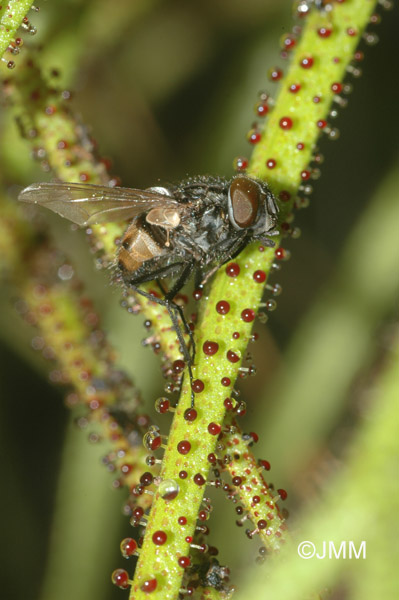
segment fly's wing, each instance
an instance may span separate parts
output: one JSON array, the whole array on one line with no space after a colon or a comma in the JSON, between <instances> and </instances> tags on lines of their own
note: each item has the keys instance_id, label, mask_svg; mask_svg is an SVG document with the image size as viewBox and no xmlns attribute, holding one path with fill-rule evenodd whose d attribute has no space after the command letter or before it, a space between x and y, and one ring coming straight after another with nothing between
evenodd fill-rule
<instances>
[{"instance_id":1,"label":"fly's wing","mask_svg":"<svg viewBox=\"0 0 399 600\"><path fill-rule=\"evenodd\" d=\"M19 195L19 200L30 203L37 204L48 208L82 227L90 225L108 222L117 222L132 219L142 213L155 207L171 208L180 213L183 209L182 205L168 195L156 190L142 190L118 187L114 188L90 184L64 183L37 183L25 188Z\"/></svg>"}]
</instances>

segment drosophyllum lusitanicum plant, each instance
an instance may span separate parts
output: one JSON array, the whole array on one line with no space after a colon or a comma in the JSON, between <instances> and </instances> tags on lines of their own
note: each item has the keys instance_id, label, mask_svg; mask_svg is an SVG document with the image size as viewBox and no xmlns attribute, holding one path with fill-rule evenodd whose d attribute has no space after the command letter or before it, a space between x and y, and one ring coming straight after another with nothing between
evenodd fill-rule
<instances>
[{"instance_id":1,"label":"drosophyllum lusitanicum plant","mask_svg":"<svg viewBox=\"0 0 399 600\"><path fill-rule=\"evenodd\" d=\"M2 272L11 275L18 292L18 311L37 331L32 344L58 365L51 372L51 380L68 385L67 402L92 441L102 440L107 447L104 463L117 476L114 485L126 491L124 510L133 529L126 524L120 552L128 562L112 572L112 581L133 599L225 598L250 592L258 597L319 597L326 585L337 581L334 568L323 577L301 570L304 564L296 555L284 504L288 492L269 483L269 461L256 457L253 451L259 435L241 431L241 421L247 406L236 388L236 381L256 373L247 346L258 338L252 329L256 318L263 325L275 307L281 288L272 275L290 255L285 242L300 235L294 221L296 211L307 206L313 183L319 176L322 157L316 147L319 136L336 139L339 133L333 123L338 110L346 105L353 78L359 75L364 50L358 45L377 41L371 28L379 22L378 5L388 9L391 3L368 0L295 1L294 6L295 25L281 39L283 65L269 68L267 85L277 83L276 95L261 91L255 108L257 120L247 135L253 149L251 158L237 157L233 165L244 181L266 182L273 194L279 212L270 229L274 236L229 247L232 253L219 253L214 275L192 292L197 309L191 316L185 289L175 297L175 318L179 323L180 341L166 308L150 298L163 298L170 281L143 283L140 287L148 296L138 295L128 284L117 264L123 250L129 250L132 272L155 251L137 244L126 245L127 218L94 220L85 228L99 267L109 267L113 281L121 285L124 306L129 313L140 314L149 332L146 341L158 354L167 383L165 395L154 402L158 414L174 413L169 432L163 416L153 425L151 416L144 415L140 395L132 381L117 368L113 350L100 328L91 300L84 296L69 259L43 231L42 215L28 211L28 220L17 203L4 200ZM70 104L70 92L58 88L41 67L41 56L28 47L18 56L26 35L18 33L20 27L33 34L35 29L26 16L32 3L15 0L0 8L3 60L12 73L4 72L4 92L17 118L20 132L45 171L57 182L108 186L114 192L120 184L118 178L109 175L109 162L98 157L95 145ZM217 509L213 510L215 494L224 495L233 505L243 536L257 541L259 570L237 589L216 538L210 544L208 523L218 522ZM151 219L149 204L134 214L145 230L151 225L150 245L161 234L162 251L169 257L176 247L181 218L172 192L158 191L165 204L151 205ZM240 222L234 233L245 231L252 216L268 217L244 197ZM44 584L43 599L60 597L59 580L50 574ZM283 567L293 563L290 587ZM51 188L45 198L34 196L40 204L51 203ZM188 335L178 311L183 312L192 333ZM195 347L191 378L188 373L188 353L192 356ZM223 183L222 197L226 196L229 186ZM86 198L84 188L74 199ZM252 186L259 193L261 182ZM231 217L221 213L222 222Z\"/></svg>"}]
</instances>

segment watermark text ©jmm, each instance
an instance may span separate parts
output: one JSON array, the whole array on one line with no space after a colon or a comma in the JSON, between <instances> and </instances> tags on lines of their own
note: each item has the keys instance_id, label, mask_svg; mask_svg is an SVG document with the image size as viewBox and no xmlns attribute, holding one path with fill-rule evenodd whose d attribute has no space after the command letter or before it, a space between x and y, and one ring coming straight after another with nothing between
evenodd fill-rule
<instances>
[{"instance_id":1,"label":"watermark text \u00a9jmm","mask_svg":"<svg viewBox=\"0 0 399 600\"><path fill-rule=\"evenodd\" d=\"M318 547L311 541L304 541L298 544L298 553L301 558L305 559L316 558L320 560L325 559L366 559L366 541L361 542L357 549L353 541L342 541L337 549L335 541L324 541L319 544Z\"/></svg>"}]
</instances>

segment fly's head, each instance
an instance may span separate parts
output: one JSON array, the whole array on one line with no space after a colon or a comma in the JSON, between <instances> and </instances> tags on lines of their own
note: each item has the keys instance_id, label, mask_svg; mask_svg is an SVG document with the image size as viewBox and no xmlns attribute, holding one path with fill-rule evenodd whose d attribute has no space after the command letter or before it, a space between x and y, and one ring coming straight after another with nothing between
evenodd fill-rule
<instances>
[{"instance_id":1,"label":"fly's head","mask_svg":"<svg viewBox=\"0 0 399 600\"><path fill-rule=\"evenodd\" d=\"M278 217L278 208L276 200L266 183L249 177L244 175L238 175L232 179L228 192L228 213L230 222L234 229L238 231L247 230L253 239L260 239L270 246L275 244L267 237L279 234L276 228Z\"/></svg>"}]
</instances>

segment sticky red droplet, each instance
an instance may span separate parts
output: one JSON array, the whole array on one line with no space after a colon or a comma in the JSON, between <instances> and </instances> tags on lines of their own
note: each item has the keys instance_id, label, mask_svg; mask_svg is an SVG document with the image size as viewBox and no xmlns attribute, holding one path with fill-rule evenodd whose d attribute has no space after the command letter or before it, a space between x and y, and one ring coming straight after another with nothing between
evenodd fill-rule
<instances>
[{"instance_id":1,"label":"sticky red droplet","mask_svg":"<svg viewBox=\"0 0 399 600\"><path fill-rule=\"evenodd\" d=\"M312 67L314 63L314 59L310 56L305 56L307 57L302 58L300 62L300 66L305 69L308 69Z\"/></svg>"},{"instance_id":2,"label":"sticky red droplet","mask_svg":"<svg viewBox=\"0 0 399 600\"><path fill-rule=\"evenodd\" d=\"M254 272L253 277L254 281L258 283L263 283L266 279L266 274L265 272L261 270L258 270Z\"/></svg>"},{"instance_id":3,"label":"sticky red droplet","mask_svg":"<svg viewBox=\"0 0 399 600\"><path fill-rule=\"evenodd\" d=\"M241 317L243 321L248 323L253 321L254 320L256 315L254 310L249 308L245 308L241 313Z\"/></svg>"},{"instance_id":4,"label":"sticky red droplet","mask_svg":"<svg viewBox=\"0 0 399 600\"><path fill-rule=\"evenodd\" d=\"M275 255L277 259L282 260L284 259L285 255L285 249L281 247L280 247L275 250Z\"/></svg>"},{"instance_id":5,"label":"sticky red droplet","mask_svg":"<svg viewBox=\"0 0 399 600\"><path fill-rule=\"evenodd\" d=\"M154 544L160 546L166 543L167 539L167 535L164 531L160 530L157 530L152 536L152 540Z\"/></svg>"},{"instance_id":6,"label":"sticky red droplet","mask_svg":"<svg viewBox=\"0 0 399 600\"><path fill-rule=\"evenodd\" d=\"M277 491L280 496L281 500L285 500L286 499L288 495L285 489L278 489Z\"/></svg>"},{"instance_id":7,"label":"sticky red droplet","mask_svg":"<svg viewBox=\"0 0 399 600\"><path fill-rule=\"evenodd\" d=\"M291 196L291 195L288 191L284 190L282 190L279 194L279 198L282 202L286 202L290 200Z\"/></svg>"},{"instance_id":8,"label":"sticky red droplet","mask_svg":"<svg viewBox=\"0 0 399 600\"><path fill-rule=\"evenodd\" d=\"M271 68L268 73L269 79L274 82L278 81L281 79L283 75L283 71L277 67L273 67L275 68Z\"/></svg>"},{"instance_id":9,"label":"sticky red droplet","mask_svg":"<svg viewBox=\"0 0 399 600\"><path fill-rule=\"evenodd\" d=\"M248 166L248 161L246 158L242 157L237 157L233 162L233 168L238 171L245 171Z\"/></svg>"},{"instance_id":10,"label":"sticky red droplet","mask_svg":"<svg viewBox=\"0 0 399 600\"><path fill-rule=\"evenodd\" d=\"M338 82L334 82L331 86L331 90L335 93L338 94L342 92L343 86L342 84Z\"/></svg>"},{"instance_id":11,"label":"sticky red droplet","mask_svg":"<svg viewBox=\"0 0 399 600\"><path fill-rule=\"evenodd\" d=\"M216 311L220 314L224 315L228 313L230 310L230 304L226 301L222 301L224 300L220 301L216 304Z\"/></svg>"},{"instance_id":12,"label":"sticky red droplet","mask_svg":"<svg viewBox=\"0 0 399 600\"><path fill-rule=\"evenodd\" d=\"M154 577L154 579L146 580L143 583L140 587L141 591L142 591L146 593L152 593L157 587L157 581Z\"/></svg>"},{"instance_id":13,"label":"sticky red droplet","mask_svg":"<svg viewBox=\"0 0 399 600\"><path fill-rule=\"evenodd\" d=\"M247 140L252 144L256 144L260 141L261 137L261 133L258 130L252 129L248 132L247 136Z\"/></svg>"},{"instance_id":14,"label":"sticky red droplet","mask_svg":"<svg viewBox=\"0 0 399 600\"><path fill-rule=\"evenodd\" d=\"M178 562L179 566L183 568L187 568L189 567L191 563L190 558L186 556L181 556L183 557L179 557Z\"/></svg>"},{"instance_id":15,"label":"sticky red droplet","mask_svg":"<svg viewBox=\"0 0 399 600\"><path fill-rule=\"evenodd\" d=\"M194 474L193 480L196 485L200 486L204 485L206 481L202 474L198 473L195 476Z\"/></svg>"},{"instance_id":16,"label":"sticky red droplet","mask_svg":"<svg viewBox=\"0 0 399 600\"><path fill-rule=\"evenodd\" d=\"M177 446L177 449L180 454L185 455L189 453L191 449L191 443L187 440L183 440L179 442Z\"/></svg>"},{"instance_id":17,"label":"sticky red droplet","mask_svg":"<svg viewBox=\"0 0 399 600\"><path fill-rule=\"evenodd\" d=\"M219 424L212 422L208 424L208 431L210 434L215 436L220 434L221 430L221 428L220 424Z\"/></svg>"},{"instance_id":18,"label":"sticky red droplet","mask_svg":"<svg viewBox=\"0 0 399 600\"><path fill-rule=\"evenodd\" d=\"M298 83L294 83L289 86L289 91L292 93L296 93L301 89L301 85Z\"/></svg>"},{"instance_id":19,"label":"sticky red droplet","mask_svg":"<svg viewBox=\"0 0 399 600\"><path fill-rule=\"evenodd\" d=\"M279 122L279 125L281 129L285 130L289 130L292 128L293 124L293 122L291 118L289 117L282 117Z\"/></svg>"},{"instance_id":20,"label":"sticky red droplet","mask_svg":"<svg viewBox=\"0 0 399 600\"><path fill-rule=\"evenodd\" d=\"M192 390L196 393L201 393L204 389L205 386L203 381L199 379L197 379L192 382Z\"/></svg>"},{"instance_id":21,"label":"sticky red droplet","mask_svg":"<svg viewBox=\"0 0 399 600\"><path fill-rule=\"evenodd\" d=\"M127 538L123 539L120 545L121 552L123 557L128 558L132 556L137 550L137 546L138 548L137 542L132 538Z\"/></svg>"},{"instance_id":22,"label":"sticky red droplet","mask_svg":"<svg viewBox=\"0 0 399 600\"><path fill-rule=\"evenodd\" d=\"M266 115L269 111L269 107L267 103L261 102L260 102L255 105L255 111L257 115L257 116L262 117L266 116Z\"/></svg>"},{"instance_id":23,"label":"sticky red droplet","mask_svg":"<svg viewBox=\"0 0 399 600\"><path fill-rule=\"evenodd\" d=\"M357 31L356 28L352 27L348 27L346 31L348 36L353 37L357 35Z\"/></svg>"},{"instance_id":24,"label":"sticky red droplet","mask_svg":"<svg viewBox=\"0 0 399 600\"><path fill-rule=\"evenodd\" d=\"M230 277L236 277L238 276L240 272L240 268L238 264L233 262L232 263L228 263L226 266L226 274Z\"/></svg>"},{"instance_id":25,"label":"sticky red droplet","mask_svg":"<svg viewBox=\"0 0 399 600\"><path fill-rule=\"evenodd\" d=\"M238 362L240 359L239 355L234 352L231 350L229 350L226 355L227 359L231 362L234 363Z\"/></svg>"},{"instance_id":26,"label":"sticky red droplet","mask_svg":"<svg viewBox=\"0 0 399 600\"><path fill-rule=\"evenodd\" d=\"M129 585L129 576L126 570L122 569L117 569L112 572L111 578L112 582L118 587L125 589L130 586Z\"/></svg>"},{"instance_id":27,"label":"sticky red droplet","mask_svg":"<svg viewBox=\"0 0 399 600\"><path fill-rule=\"evenodd\" d=\"M317 32L319 36L320 37L324 39L328 38L331 36L332 32L332 28L330 27L323 26L319 28Z\"/></svg>"},{"instance_id":28,"label":"sticky red droplet","mask_svg":"<svg viewBox=\"0 0 399 600\"><path fill-rule=\"evenodd\" d=\"M204 342L203 347L203 351L207 356L211 356L215 355L218 351L219 350L219 346L217 342L207 340L207 341Z\"/></svg>"}]
</instances>

